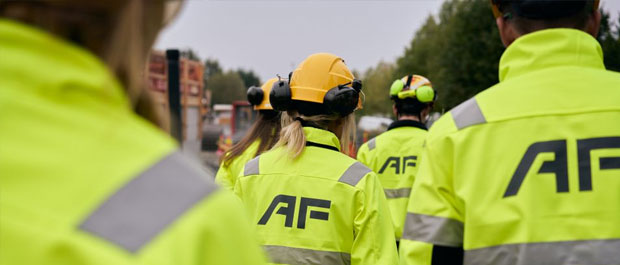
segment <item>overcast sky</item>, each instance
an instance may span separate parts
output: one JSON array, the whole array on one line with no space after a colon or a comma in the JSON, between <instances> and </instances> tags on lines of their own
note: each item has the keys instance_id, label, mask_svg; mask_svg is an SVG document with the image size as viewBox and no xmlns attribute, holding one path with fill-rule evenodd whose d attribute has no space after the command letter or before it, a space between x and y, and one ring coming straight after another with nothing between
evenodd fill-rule
<instances>
[{"instance_id":1,"label":"overcast sky","mask_svg":"<svg viewBox=\"0 0 620 265\"><path fill-rule=\"evenodd\" d=\"M444 0L383 0L379 1L365 0L317 0L313 1L293 0L267 1L213 0L188 0L176 20L164 30L156 43L155 49L177 48L181 49L190 48L196 51L201 58L215 58L226 69L244 68L254 70L263 81L278 74L285 76L300 62L310 54L318 52L330 52L342 57L350 68L362 71L377 64L381 60L392 62L401 55L416 31L423 23L429 14L437 14ZM613 14L620 13L620 0L602 0L602 5Z\"/></svg>"}]
</instances>

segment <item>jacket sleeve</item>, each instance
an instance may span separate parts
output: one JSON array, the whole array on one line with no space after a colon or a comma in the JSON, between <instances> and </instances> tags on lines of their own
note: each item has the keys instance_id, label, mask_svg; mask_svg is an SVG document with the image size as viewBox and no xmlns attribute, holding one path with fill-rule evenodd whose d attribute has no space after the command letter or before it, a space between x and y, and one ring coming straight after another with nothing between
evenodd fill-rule
<instances>
[{"instance_id":1,"label":"jacket sleeve","mask_svg":"<svg viewBox=\"0 0 620 265\"><path fill-rule=\"evenodd\" d=\"M202 238L206 247L200 253L202 262L196 265L208 265L212 264L225 265L236 265L240 264L259 265L266 264L266 260L263 252L259 245L255 232L250 224L240 201L238 198L227 191L221 191L222 194L217 194L213 196L205 210L208 217L203 220L204 226L208 227Z\"/></svg>"},{"instance_id":2,"label":"jacket sleeve","mask_svg":"<svg viewBox=\"0 0 620 265\"><path fill-rule=\"evenodd\" d=\"M366 264L382 265L393 264L398 264L398 254L396 248L396 242L394 236L394 230L386 198L378 178L374 172L369 172L357 186L362 188L357 194L356 199L359 205L354 222L354 230L355 236L351 252L351 264L357 265Z\"/></svg>"},{"instance_id":3,"label":"jacket sleeve","mask_svg":"<svg viewBox=\"0 0 620 265\"><path fill-rule=\"evenodd\" d=\"M463 264L463 204L455 194L453 186L452 157L451 141L446 136L433 139L429 137L420 162L421 164L411 192L403 234L400 244L400 254L401 264L407 265L458 264Z\"/></svg>"}]
</instances>

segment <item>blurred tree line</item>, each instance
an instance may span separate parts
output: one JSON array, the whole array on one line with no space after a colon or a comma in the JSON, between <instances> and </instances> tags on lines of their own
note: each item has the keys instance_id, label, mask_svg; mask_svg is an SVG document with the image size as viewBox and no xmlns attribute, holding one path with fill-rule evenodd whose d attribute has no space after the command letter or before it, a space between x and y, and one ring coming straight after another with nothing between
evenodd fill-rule
<instances>
[{"instance_id":1,"label":"blurred tree line","mask_svg":"<svg viewBox=\"0 0 620 265\"><path fill-rule=\"evenodd\" d=\"M204 88L212 91L212 104L228 104L238 100L246 100L246 90L251 86L261 86L261 81L257 74L253 71L239 68L239 69L224 71L218 60L209 58L204 61L204 69L203 76ZM195 51L189 49L181 52L182 56L192 60L202 61Z\"/></svg>"},{"instance_id":2,"label":"blurred tree line","mask_svg":"<svg viewBox=\"0 0 620 265\"><path fill-rule=\"evenodd\" d=\"M392 111L391 102L388 95L391 83L396 79L411 73L423 75L430 79L438 93L438 101L435 108L436 111L444 112L498 82L498 64L504 48L501 42L488 0L447 0L443 5L437 17L429 16L424 24L415 34L409 45L395 63L381 62L363 72L364 91L367 96L361 115L377 114L382 115L391 115ZM604 10L598 39L603 48L607 69L620 71L620 14L618 21L610 21L610 14Z\"/></svg>"}]
</instances>

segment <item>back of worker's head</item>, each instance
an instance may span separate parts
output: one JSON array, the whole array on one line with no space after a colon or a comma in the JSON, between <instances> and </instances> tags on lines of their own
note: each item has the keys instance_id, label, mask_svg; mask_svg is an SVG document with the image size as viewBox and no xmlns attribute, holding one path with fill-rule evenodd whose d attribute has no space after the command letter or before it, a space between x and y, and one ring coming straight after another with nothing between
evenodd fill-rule
<instances>
[{"instance_id":1,"label":"back of worker's head","mask_svg":"<svg viewBox=\"0 0 620 265\"><path fill-rule=\"evenodd\" d=\"M418 75L408 75L400 79L395 80L390 87L390 97L394 103L394 107L395 115L399 118L403 116L412 116L419 118L420 122L424 122L422 118L432 107L437 96L435 91L432 86L431 82L425 77Z\"/></svg>"},{"instance_id":2,"label":"back of worker's head","mask_svg":"<svg viewBox=\"0 0 620 265\"><path fill-rule=\"evenodd\" d=\"M150 0L115 0L95 1L73 0L49 0L27 1L0 0L0 17L11 19L37 27L69 41L90 51L103 60L124 86L136 111L155 123L159 122L151 106L147 92L143 89L144 83L144 78L143 74L148 53L159 31L178 9L182 1Z\"/></svg>"},{"instance_id":3,"label":"back of worker's head","mask_svg":"<svg viewBox=\"0 0 620 265\"><path fill-rule=\"evenodd\" d=\"M599 0L491 0L493 10L503 42L507 46L519 37L526 34L541 30L555 28L570 28L580 30L588 33L595 37L598 33L601 15L598 10Z\"/></svg>"},{"instance_id":4,"label":"back of worker's head","mask_svg":"<svg viewBox=\"0 0 620 265\"><path fill-rule=\"evenodd\" d=\"M225 166L229 166L235 158L239 157L250 145L256 141L260 141L259 145L254 156L258 155L271 148L277 141L279 132L281 128L280 112L273 109L269 100L269 95L274 83L278 81L278 77L267 80L261 87L251 86L247 91L247 97L248 101L258 113L258 117L246 135L237 143L221 158Z\"/></svg>"},{"instance_id":5,"label":"back of worker's head","mask_svg":"<svg viewBox=\"0 0 620 265\"><path fill-rule=\"evenodd\" d=\"M293 122L282 129L279 141L275 147L286 145L293 159L300 155L305 145L305 138L302 126L316 127L328 130L334 133L340 138L341 146L346 147L354 136L355 130L355 122L353 112L360 107L361 81L355 79L351 72L340 57L326 53L318 53L309 56L291 73L288 80L281 80L275 83L270 94L270 101L275 110L286 111L287 115Z\"/></svg>"}]
</instances>

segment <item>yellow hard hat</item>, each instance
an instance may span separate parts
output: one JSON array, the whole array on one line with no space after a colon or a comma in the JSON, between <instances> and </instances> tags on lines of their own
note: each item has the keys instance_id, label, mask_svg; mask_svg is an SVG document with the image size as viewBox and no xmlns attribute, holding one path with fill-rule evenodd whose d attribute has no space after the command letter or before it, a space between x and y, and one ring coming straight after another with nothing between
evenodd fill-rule
<instances>
[{"instance_id":1,"label":"yellow hard hat","mask_svg":"<svg viewBox=\"0 0 620 265\"><path fill-rule=\"evenodd\" d=\"M433 102L436 98L436 94L429 80L423 76L417 75L408 75L400 79L394 81L390 88L390 97L393 99L400 99L413 98L423 103Z\"/></svg>"},{"instance_id":2,"label":"yellow hard hat","mask_svg":"<svg viewBox=\"0 0 620 265\"><path fill-rule=\"evenodd\" d=\"M361 81L356 79L345 64L343 59L335 55L327 53L318 53L309 56L289 75L289 82L279 81L275 83L270 95L271 103L276 110L284 111L296 109L305 115L330 114L337 114L342 116L346 116L355 110L360 108L360 95L362 87Z\"/></svg>"},{"instance_id":3,"label":"yellow hard hat","mask_svg":"<svg viewBox=\"0 0 620 265\"><path fill-rule=\"evenodd\" d=\"M275 82L279 80L278 78L272 78L265 82L261 87L257 87L253 86L248 89L247 94L248 101L254 106L254 110L274 110L270 103L269 97L272 87Z\"/></svg>"},{"instance_id":4,"label":"yellow hard hat","mask_svg":"<svg viewBox=\"0 0 620 265\"><path fill-rule=\"evenodd\" d=\"M309 101L310 102L323 103L324 97L328 90L343 84L350 83L354 80L354 76L345 64L343 59L335 55L327 53L319 53L308 56L293 72L290 81L291 95L293 100Z\"/></svg>"}]
</instances>

